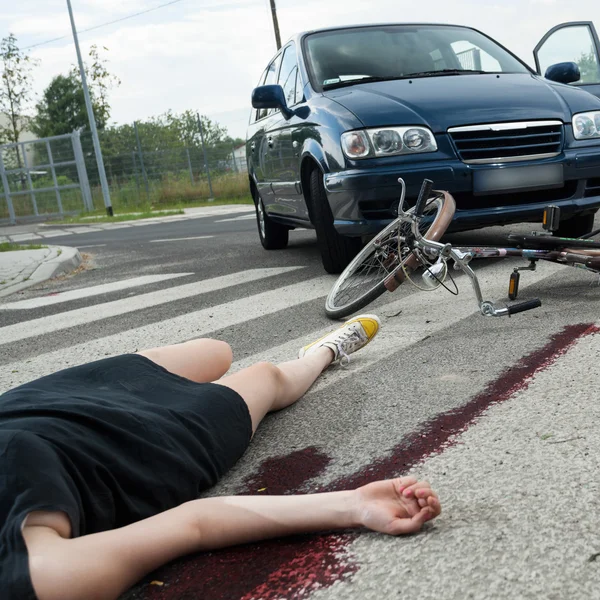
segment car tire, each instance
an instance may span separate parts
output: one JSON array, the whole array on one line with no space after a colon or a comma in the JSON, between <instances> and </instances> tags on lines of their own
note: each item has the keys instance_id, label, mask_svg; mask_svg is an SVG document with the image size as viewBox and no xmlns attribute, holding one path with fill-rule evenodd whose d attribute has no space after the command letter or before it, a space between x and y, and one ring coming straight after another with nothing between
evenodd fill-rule
<instances>
[{"instance_id":1,"label":"car tire","mask_svg":"<svg viewBox=\"0 0 600 600\"><path fill-rule=\"evenodd\" d=\"M259 238L264 249L269 250L283 249L287 247L289 239L289 228L273 221L267 214L261 197L256 190L255 195L255 206Z\"/></svg>"},{"instance_id":2,"label":"car tire","mask_svg":"<svg viewBox=\"0 0 600 600\"><path fill-rule=\"evenodd\" d=\"M357 254L363 245L360 237L354 238L341 235L335 230L333 216L326 193L323 180L323 175L320 169L315 167L310 174L310 196L311 220L317 236L317 242L325 271L331 274L340 274Z\"/></svg>"},{"instance_id":3,"label":"car tire","mask_svg":"<svg viewBox=\"0 0 600 600\"><path fill-rule=\"evenodd\" d=\"M587 214L579 214L560 222L558 230L554 232L554 235L559 237L574 238L578 238L593 231L595 213Z\"/></svg>"}]
</instances>

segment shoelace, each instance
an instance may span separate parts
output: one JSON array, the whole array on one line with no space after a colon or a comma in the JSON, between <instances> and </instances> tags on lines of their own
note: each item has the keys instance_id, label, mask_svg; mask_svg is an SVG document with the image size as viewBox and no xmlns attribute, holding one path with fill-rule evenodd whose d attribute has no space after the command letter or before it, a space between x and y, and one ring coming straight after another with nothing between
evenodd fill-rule
<instances>
[{"instance_id":1,"label":"shoelace","mask_svg":"<svg viewBox=\"0 0 600 600\"><path fill-rule=\"evenodd\" d=\"M340 357L339 360L339 364L342 366L346 366L350 361L349 357L345 350L346 346L351 343L358 343L363 342L367 340L367 336L363 334L358 331L354 331L344 339L337 342L336 340L336 346Z\"/></svg>"}]
</instances>

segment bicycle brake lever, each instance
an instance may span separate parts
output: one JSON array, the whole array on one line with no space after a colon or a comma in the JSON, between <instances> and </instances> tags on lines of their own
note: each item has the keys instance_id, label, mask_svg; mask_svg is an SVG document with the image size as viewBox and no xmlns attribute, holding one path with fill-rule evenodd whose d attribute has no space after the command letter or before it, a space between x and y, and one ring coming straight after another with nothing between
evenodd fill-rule
<instances>
[{"instance_id":1,"label":"bicycle brake lever","mask_svg":"<svg viewBox=\"0 0 600 600\"><path fill-rule=\"evenodd\" d=\"M403 178L398 178L398 182L401 186L401 193L399 202L398 207L398 216L405 216L406 212L404 209L404 205L406 197L406 185Z\"/></svg>"}]
</instances>

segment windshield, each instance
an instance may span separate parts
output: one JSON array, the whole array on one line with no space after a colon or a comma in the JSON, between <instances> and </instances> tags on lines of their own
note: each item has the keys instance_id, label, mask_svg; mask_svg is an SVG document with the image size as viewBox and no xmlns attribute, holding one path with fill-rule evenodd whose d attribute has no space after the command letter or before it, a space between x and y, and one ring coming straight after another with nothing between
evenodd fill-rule
<instances>
[{"instance_id":1,"label":"windshield","mask_svg":"<svg viewBox=\"0 0 600 600\"><path fill-rule=\"evenodd\" d=\"M531 73L524 64L493 41L472 29L449 26L412 25L408 26L379 26L327 31L308 35L305 39L304 46L312 84L317 91L357 83L362 79L378 80L410 77L420 77L482 73Z\"/></svg>"}]
</instances>

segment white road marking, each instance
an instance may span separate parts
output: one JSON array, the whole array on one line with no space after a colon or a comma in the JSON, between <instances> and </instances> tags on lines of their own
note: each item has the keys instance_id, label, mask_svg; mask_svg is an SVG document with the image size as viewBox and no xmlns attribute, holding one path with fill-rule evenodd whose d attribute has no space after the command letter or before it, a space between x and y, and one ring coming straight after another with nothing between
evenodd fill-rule
<instances>
[{"instance_id":1,"label":"white road marking","mask_svg":"<svg viewBox=\"0 0 600 600\"><path fill-rule=\"evenodd\" d=\"M78 289L56 294L51 296L45 296L3 304L0 304L0 310L10 310L33 309L65 302L94 296L159 282L191 275L195 273L175 273L171 274L163 274L149 275Z\"/></svg>"},{"instance_id":2,"label":"white road marking","mask_svg":"<svg viewBox=\"0 0 600 600\"><path fill-rule=\"evenodd\" d=\"M377 336L377 344L365 346L357 357L352 369L365 369L382 359L382 348L395 352L408 347L427 336L444 329L467 317L481 320L482 325L497 322L501 317L485 317L479 314L474 294L465 276L459 283L460 292L458 296L451 295L442 289L429 292L406 293L412 289L407 281L393 294L386 293L371 306L364 308L362 313L375 313L383 319L383 325ZM325 335L339 325L332 321L331 326L295 339L235 362L232 367L231 373L261 361L280 362L296 355L300 348ZM500 261L476 272L485 298L495 300L506 296L506 281L507 265ZM524 291L530 286L545 279L561 266L540 262L535 272L529 273L520 286L520 300L525 299ZM311 389L316 390L330 384L333 379L345 377L346 371L340 369L326 372Z\"/></svg>"},{"instance_id":3,"label":"white road marking","mask_svg":"<svg viewBox=\"0 0 600 600\"><path fill-rule=\"evenodd\" d=\"M100 230L96 227L86 226L82 226L80 227L74 227L70 228L75 234L92 233L98 232Z\"/></svg>"},{"instance_id":4,"label":"white road marking","mask_svg":"<svg viewBox=\"0 0 600 600\"><path fill-rule=\"evenodd\" d=\"M255 219L255 215L253 214L247 214L249 215L245 215L229 218L217 220L216 219L215 223L229 222L232 221L251 220Z\"/></svg>"},{"instance_id":5,"label":"white road marking","mask_svg":"<svg viewBox=\"0 0 600 600\"><path fill-rule=\"evenodd\" d=\"M176 343L195 338L205 336L216 330L240 324L272 314L325 296L331 287L335 279L326 275L257 294L219 305L202 309L156 323L128 330L102 338L88 341L66 348L39 355L27 361L18 361L0 368L0 391L19 384L64 368L108 356ZM245 281L252 275L252 271L235 274L236 282ZM2 331L0 328L0 341L5 342ZM275 272L279 269L263 269ZM172 289L180 290L183 286ZM291 267L297 269L303 267ZM137 300L133 298L129 302Z\"/></svg>"},{"instance_id":6,"label":"white road marking","mask_svg":"<svg viewBox=\"0 0 600 600\"><path fill-rule=\"evenodd\" d=\"M103 247L107 245L108 244L94 244L96 245L91 245L77 246L79 250L80 249L95 248L99 247Z\"/></svg>"},{"instance_id":7,"label":"white road marking","mask_svg":"<svg viewBox=\"0 0 600 600\"><path fill-rule=\"evenodd\" d=\"M74 232L71 231L63 230L50 230L46 231L40 231L39 234L41 237L46 238L56 237L70 235Z\"/></svg>"},{"instance_id":8,"label":"white road marking","mask_svg":"<svg viewBox=\"0 0 600 600\"><path fill-rule=\"evenodd\" d=\"M33 357L29 362L17 361L0 368L0 391L64 368L100 358L183 341L208 335L212 332L266 316L327 295L335 280L335 276L323 276L170 319ZM316 390L342 379L349 374L366 369L390 352L397 352L436 332L444 329L465 318L480 319L483 327L498 322L498 318L486 318L478 314L475 299L467 279L463 278L459 283L461 292L459 296L452 296L442 290L406 294L404 285L394 294L387 293L364 311L380 315L384 322L375 344L370 344L355 358L351 369L334 369L326 371L311 389ZM296 357L298 349L338 326L335 321L321 331L312 332L236 362L231 371L235 371L262 360L279 362ZM506 294L506 264L501 261L477 272L486 298L504 298ZM527 288L550 276L562 266L542 263L535 272L530 273L520 287L522 299ZM4 341L1 328L0 341Z\"/></svg>"},{"instance_id":9,"label":"white road marking","mask_svg":"<svg viewBox=\"0 0 600 600\"><path fill-rule=\"evenodd\" d=\"M179 238L163 239L151 240L150 243L155 243L172 242L192 240L202 239L206 239L214 237L215 236L209 235L205 235L201 236L187 237Z\"/></svg>"},{"instance_id":10,"label":"white road marking","mask_svg":"<svg viewBox=\"0 0 600 600\"><path fill-rule=\"evenodd\" d=\"M73 310L49 316L22 322L0 328L0 343L5 344L61 330L120 315L213 291L290 272L305 267L282 267L276 268L252 269L210 279L173 287L132 297ZM239 307L240 312L245 314L247 307ZM184 315L184 321L189 316Z\"/></svg>"}]
</instances>

